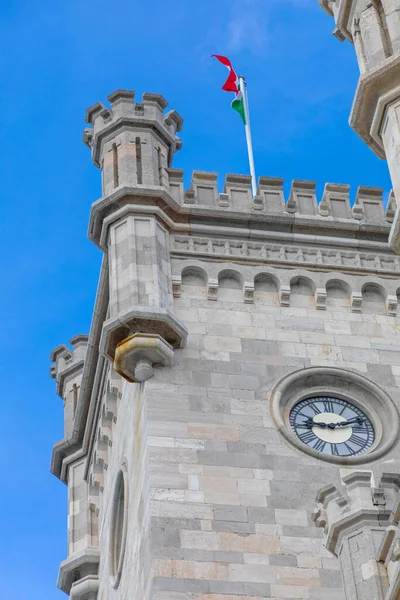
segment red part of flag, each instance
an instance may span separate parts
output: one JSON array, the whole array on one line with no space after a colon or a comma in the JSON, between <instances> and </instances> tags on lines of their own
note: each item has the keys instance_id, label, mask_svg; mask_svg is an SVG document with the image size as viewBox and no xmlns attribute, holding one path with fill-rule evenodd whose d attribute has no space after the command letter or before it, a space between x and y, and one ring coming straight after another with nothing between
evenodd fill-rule
<instances>
[{"instance_id":1,"label":"red part of flag","mask_svg":"<svg viewBox=\"0 0 400 600\"><path fill-rule=\"evenodd\" d=\"M236 73L233 68L231 62L227 57L219 55L210 55L214 57L221 63L229 69L229 75L225 83L222 87L222 89L229 92L233 92L237 94L239 91L238 83L238 79Z\"/></svg>"}]
</instances>

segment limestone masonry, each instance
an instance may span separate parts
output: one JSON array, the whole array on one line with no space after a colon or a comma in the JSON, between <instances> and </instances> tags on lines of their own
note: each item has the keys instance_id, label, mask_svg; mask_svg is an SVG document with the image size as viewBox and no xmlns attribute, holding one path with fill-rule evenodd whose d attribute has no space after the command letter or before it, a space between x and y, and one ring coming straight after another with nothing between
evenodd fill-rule
<instances>
[{"instance_id":1,"label":"limestone masonry","mask_svg":"<svg viewBox=\"0 0 400 600\"><path fill-rule=\"evenodd\" d=\"M189 190L184 190L182 170L171 168L183 121L161 95L145 93L138 101L132 91L119 90L87 110L84 140L102 174L102 197L92 205L88 236L104 253L90 334L76 336L51 352L51 372L65 408L65 437L53 447L51 471L68 486L68 553L59 571L58 586L73 600L396 600L400 599L400 318L397 314L400 295L400 126L400 0L319 0L335 20L335 36L354 44L361 72L350 123L378 155L387 158L394 188L384 211L381 188L359 187L351 209L348 185L327 183L321 199L316 197L315 181L294 181L286 199L280 178L260 177L254 199L249 176L227 174L222 193L217 190L217 173L194 171ZM293 423L300 406L308 406L299 430ZM367 445L366 423L374 434Z\"/></svg>"}]
</instances>

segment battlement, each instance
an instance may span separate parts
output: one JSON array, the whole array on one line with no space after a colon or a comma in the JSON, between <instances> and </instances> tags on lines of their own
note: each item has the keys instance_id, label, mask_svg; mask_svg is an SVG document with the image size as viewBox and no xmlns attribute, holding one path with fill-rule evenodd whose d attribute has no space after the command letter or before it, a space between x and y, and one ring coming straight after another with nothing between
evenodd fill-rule
<instances>
[{"instance_id":1,"label":"battlement","mask_svg":"<svg viewBox=\"0 0 400 600\"><path fill-rule=\"evenodd\" d=\"M226 174L222 192L218 192L218 173L212 172L194 171L189 189L185 191L183 182L184 172L180 169L168 169L169 191L175 201L182 206L192 205L204 208L222 208L242 212L257 212L277 215L290 214L302 215L328 221L364 221L384 225L392 223L396 208L395 197L391 194L385 211L383 201L383 188L361 186L357 189L356 198L352 208L350 204L350 186L344 184L326 183L321 199L317 198L315 181L293 180L287 199L284 193L284 179L263 176L258 179L257 194L253 200L251 192L251 177L246 175Z\"/></svg>"},{"instance_id":2,"label":"battlement","mask_svg":"<svg viewBox=\"0 0 400 600\"><path fill-rule=\"evenodd\" d=\"M115 136L118 129L125 129L145 130L150 127L155 133L172 151L170 155L170 164L174 151L181 149L181 142L176 134L182 130L183 119L176 111L171 110L164 114L168 103L162 95L150 93L144 93L140 102L134 102L135 92L130 90L117 90L108 96L109 106L105 106L102 102L98 102L87 109L86 114L86 121L91 127L84 129L83 141L92 151L92 158L97 167L101 167L101 158L103 141Z\"/></svg>"}]
</instances>

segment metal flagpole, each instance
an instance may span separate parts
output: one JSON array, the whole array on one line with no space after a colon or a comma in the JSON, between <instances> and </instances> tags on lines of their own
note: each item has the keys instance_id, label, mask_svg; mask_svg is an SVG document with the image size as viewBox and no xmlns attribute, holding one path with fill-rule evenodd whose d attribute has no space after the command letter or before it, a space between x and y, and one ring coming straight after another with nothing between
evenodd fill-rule
<instances>
[{"instance_id":1,"label":"metal flagpole","mask_svg":"<svg viewBox=\"0 0 400 600\"><path fill-rule=\"evenodd\" d=\"M257 188L256 185L256 177L253 151L251 134L249 113L248 104L247 92L245 80L243 76L238 76L239 84L239 88L242 94L243 100L245 117L246 121L245 128L250 169L252 188L253 199L256 195Z\"/></svg>"}]
</instances>

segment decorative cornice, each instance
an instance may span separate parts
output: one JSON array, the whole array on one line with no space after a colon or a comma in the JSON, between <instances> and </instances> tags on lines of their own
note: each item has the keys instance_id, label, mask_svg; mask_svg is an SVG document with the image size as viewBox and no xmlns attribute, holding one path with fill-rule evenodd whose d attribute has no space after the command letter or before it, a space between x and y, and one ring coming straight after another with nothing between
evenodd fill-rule
<instances>
[{"instance_id":1,"label":"decorative cornice","mask_svg":"<svg viewBox=\"0 0 400 600\"><path fill-rule=\"evenodd\" d=\"M272 265L277 266L281 265L308 268L315 270L337 270L342 272L373 273L396 276L400 276L400 258L390 253L388 247L385 253L379 254L371 248L370 253L349 250L348 240L346 246L348 250L318 247L285 243L279 244L243 241L226 238L217 238L174 235L172 239L172 255L213 258L219 260L231 260Z\"/></svg>"}]
</instances>

